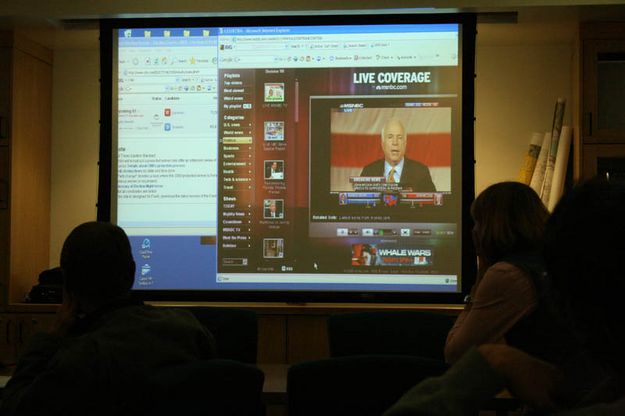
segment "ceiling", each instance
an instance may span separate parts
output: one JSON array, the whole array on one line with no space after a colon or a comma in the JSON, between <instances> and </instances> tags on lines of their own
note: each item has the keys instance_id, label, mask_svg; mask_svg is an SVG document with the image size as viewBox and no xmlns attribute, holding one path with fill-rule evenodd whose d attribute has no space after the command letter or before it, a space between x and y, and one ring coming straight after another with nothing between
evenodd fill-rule
<instances>
[{"instance_id":1,"label":"ceiling","mask_svg":"<svg viewBox=\"0 0 625 416\"><path fill-rule=\"evenodd\" d=\"M522 41L527 44L549 42L558 43L573 41L579 21L625 20L625 1L584 1L568 0L534 1L438 0L435 7L431 7L432 1L408 0L341 0L341 11L333 8L337 3L327 0L232 0L225 2L201 0L32 0L1 0L0 5L0 29L18 30L32 39L52 49L98 48L98 18L209 16L276 14L308 14L367 13L371 14L390 13L417 13L474 12L478 13L479 40L488 44L507 44Z\"/></svg>"},{"instance_id":2,"label":"ceiling","mask_svg":"<svg viewBox=\"0 0 625 416\"><path fill-rule=\"evenodd\" d=\"M326 0L231 0L227 2L207 0L42 0L3 0L0 4L0 16L26 16L53 20L74 19L95 19L104 17L173 16L178 16L283 11L322 11L336 9L337 2ZM537 0L531 1L509 0L439 0L435 1L413 0L341 0L339 8L347 10L416 9L421 12L436 11L455 11L459 10L476 11L484 11L494 9L517 9L532 6L547 6L558 7L610 5L622 4L622 1L564 0Z\"/></svg>"}]
</instances>

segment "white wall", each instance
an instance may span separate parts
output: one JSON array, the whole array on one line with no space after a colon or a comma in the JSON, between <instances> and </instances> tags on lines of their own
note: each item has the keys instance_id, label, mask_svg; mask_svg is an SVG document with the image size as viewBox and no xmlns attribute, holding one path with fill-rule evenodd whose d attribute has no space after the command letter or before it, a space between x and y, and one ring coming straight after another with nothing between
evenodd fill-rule
<instances>
[{"instance_id":1,"label":"white wall","mask_svg":"<svg viewBox=\"0 0 625 416\"><path fill-rule=\"evenodd\" d=\"M555 103L559 96L567 99L564 123L570 125L572 109L572 83L571 76L573 61L573 48L572 44L540 45L509 45L481 46L478 39L476 51L476 99L475 103L476 123L475 133L476 183L476 195L492 183L508 180L517 180L524 155L527 151L532 132L545 132L551 130Z\"/></svg>"},{"instance_id":2,"label":"white wall","mask_svg":"<svg viewBox=\"0 0 625 416\"><path fill-rule=\"evenodd\" d=\"M64 239L73 228L80 223L96 219L97 185L97 166L99 146L99 50L56 50L54 54L53 83L51 197L51 221L50 266L58 265L60 253Z\"/></svg>"},{"instance_id":3,"label":"white wall","mask_svg":"<svg viewBox=\"0 0 625 416\"><path fill-rule=\"evenodd\" d=\"M568 105L565 120L570 122L571 105L574 23L561 26L548 22L538 24L490 25L479 28L476 52L476 114L475 145L476 167L476 193L495 182L516 179L532 133L536 131L548 131L551 127L554 103L557 97L566 97ZM52 266L57 264L63 240L75 225L96 218L98 145L99 141L99 53L96 49L56 50L54 60L52 155L52 200L50 257Z\"/></svg>"}]
</instances>

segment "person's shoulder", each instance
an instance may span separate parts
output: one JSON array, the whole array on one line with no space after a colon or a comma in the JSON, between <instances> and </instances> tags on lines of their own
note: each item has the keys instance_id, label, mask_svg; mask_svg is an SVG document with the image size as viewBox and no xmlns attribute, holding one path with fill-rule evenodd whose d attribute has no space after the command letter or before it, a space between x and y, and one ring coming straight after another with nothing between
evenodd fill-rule
<instances>
[{"instance_id":1,"label":"person's shoulder","mask_svg":"<svg viewBox=\"0 0 625 416\"><path fill-rule=\"evenodd\" d=\"M157 307L150 305L143 305L139 307L146 313L151 314L155 316L159 316L165 319L168 319L180 321L181 323L188 322L199 323L196 318L194 314L190 311L186 309L182 308L168 307Z\"/></svg>"},{"instance_id":2,"label":"person's shoulder","mask_svg":"<svg viewBox=\"0 0 625 416\"><path fill-rule=\"evenodd\" d=\"M489 305L509 303L521 307L532 307L536 304L537 298L536 289L530 277L526 272L515 266L509 263L503 262L499 262L489 267L479 283L475 296L475 305Z\"/></svg>"},{"instance_id":3,"label":"person's shoulder","mask_svg":"<svg viewBox=\"0 0 625 416\"><path fill-rule=\"evenodd\" d=\"M506 261L499 261L489 267L484 277L498 278L521 279L529 279L528 273L521 268L514 264L510 262Z\"/></svg>"},{"instance_id":4,"label":"person's shoulder","mask_svg":"<svg viewBox=\"0 0 625 416\"><path fill-rule=\"evenodd\" d=\"M505 261L499 261L488 268L480 284L480 288L483 293L490 293L499 296L504 292L526 292L534 294L535 290L532 279L528 272L513 264Z\"/></svg>"},{"instance_id":5,"label":"person's shoulder","mask_svg":"<svg viewBox=\"0 0 625 416\"><path fill-rule=\"evenodd\" d=\"M378 159L366 165L365 168L372 167L378 167L384 165L384 159Z\"/></svg>"},{"instance_id":6,"label":"person's shoulder","mask_svg":"<svg viewBox=\"0 0 625 416\"><path fill-rule=\"evenodd\" d=\"M379 176L383 175L383 173L375 172L380 170L381 168L383 172L384 160L385 159L378 159L368 164L362 169L361 176Z\"/></svg>"},{"instance_id":7,"label":"person's shoulder","mask_svg":"<svg viewBox=\"0 0 625 416\"><path fill-rule=\"evenodd\" d=\"M427 166L424 164L415 160L407 158L404 158L404 162L405 166L410 168L413 169L419 169L424 170L422 169L427 169Z\"/></svg>"},{"instance_id":8,"label":"person's shoulder","mask_svg":"<svg viewBox=\"0 0 625 416\"><path fill-rule=\"evenodd\" d=\"M158 307L150 305L132 305L118 310L108 323L109 328L118 326L125 327L141 326L168 327L198 327L202 326L191 312L183 308Z\"/></svg>"}]
</instances>

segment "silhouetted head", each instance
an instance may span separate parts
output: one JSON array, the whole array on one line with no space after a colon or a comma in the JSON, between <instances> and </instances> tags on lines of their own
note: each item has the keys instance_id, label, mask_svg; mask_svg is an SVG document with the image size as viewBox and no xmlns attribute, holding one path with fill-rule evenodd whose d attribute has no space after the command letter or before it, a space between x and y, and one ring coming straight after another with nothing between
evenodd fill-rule
<instances>
[{"instance_id":1,"label":"silhouetted head","mask_svg":"<svg viewBox=\"0 0 625 416\"><path fill-rule=\"evenodd\" d=\"M120 227L104 222L87 222L76 227L69 235L65 241L62 249L60 265L64 275L64 283L66 291L84 303L94 305L102 304L127 295L132 287L134 280L135 266L128 237Z\"/></svg>"},{"instance_id":2,"label":"silhouetted head","mask_svg":"<svg viewBox=\"0 0 625 416\"><path fill-rule=\"evenodd\" d=\"M625 358L622 353L625 348L625 315L622 310L623 298L625 294L625 183L596 178L579 185L561 199L546 225L544 255L548 272L551 277L554 291L562 309L567 312L578 331L594 354L618 365L625 376Z\"/></svg>"},{"instance_id":3,"label":"silhouetted head","mask_svg":"<svg viewBox=\"0 0 625 416\"><path fill-rule=\"evenodd\" d=\"M471 214L474 221L473 236L474 244L481 261L481 268L488 267L507 256L512 254L540 250L542 246L545 225L549 214L535 191L527 185L517 182L502 182L490 186L479 195L471 206Z\"/></svg>"}]
</instances>

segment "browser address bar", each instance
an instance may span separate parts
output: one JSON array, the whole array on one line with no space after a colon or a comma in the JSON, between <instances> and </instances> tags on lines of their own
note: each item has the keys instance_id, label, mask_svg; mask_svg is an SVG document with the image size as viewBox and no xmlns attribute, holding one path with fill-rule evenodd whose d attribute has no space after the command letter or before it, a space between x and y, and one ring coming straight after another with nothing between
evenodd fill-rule
<instances>
[{"instance_id":1,"label":"browser address bar","mask_svg":"<svg viewBox=\"0 0 625 416\"><path fill-rule=\"evenodd\" d=\"M330 40L324 41L300 41L302 40L285 42L249 41L243 42L239 41L227 44L232 45L230 50L244 51L245 50L270 50L310 48L320 49L323 48L339 48L342 44L339 42Z\"/></svg>"},{"instance_id":2,"label":"browser address bar","mask_svg":"<svg viewBox=\"0 0 625 416\"><path fill-rule=\"evenodd\" d=\"M283 50L288 48L290 44L286 44L281 42L246 42L244 43L240 43L232 44L232 51L247 51L270 50L274 50L279 49Z\"/></svg>"},{"instance_id":3,"label":"browser address bar","mask_svg":"<svg viewBox=\"0 0 625 416\"><path fill-rule=\"evenodd\" d=\"M251 42L228 44L229 48L221 51L223 53L252 52L263 51L291 51L296 52L300 50L331 50L383 48L402 47L415 47L420 44L424 40L402 39L379 39L371 41L347 41L339 43L334 41L325 41L321 42L317 41L288 43L270 42ZM446 40L439 40L439 42L446 42Z\"/></svg>"},{"instance_id":4,"label":"browser address bar","mask_svg":"<svg viewBox=\"0 0 625 416\"><path fill-rule=\"evenodd\" d=\"M280 56L270 55L256 55L252 54L250 55L243 55L245 56L237 55L236 57L232 57L220 58L220 63L244 63L251 64L256 63L263 64L269 62L278 62L283 61L286 59Z\"/></svg>"}]
</instances>

